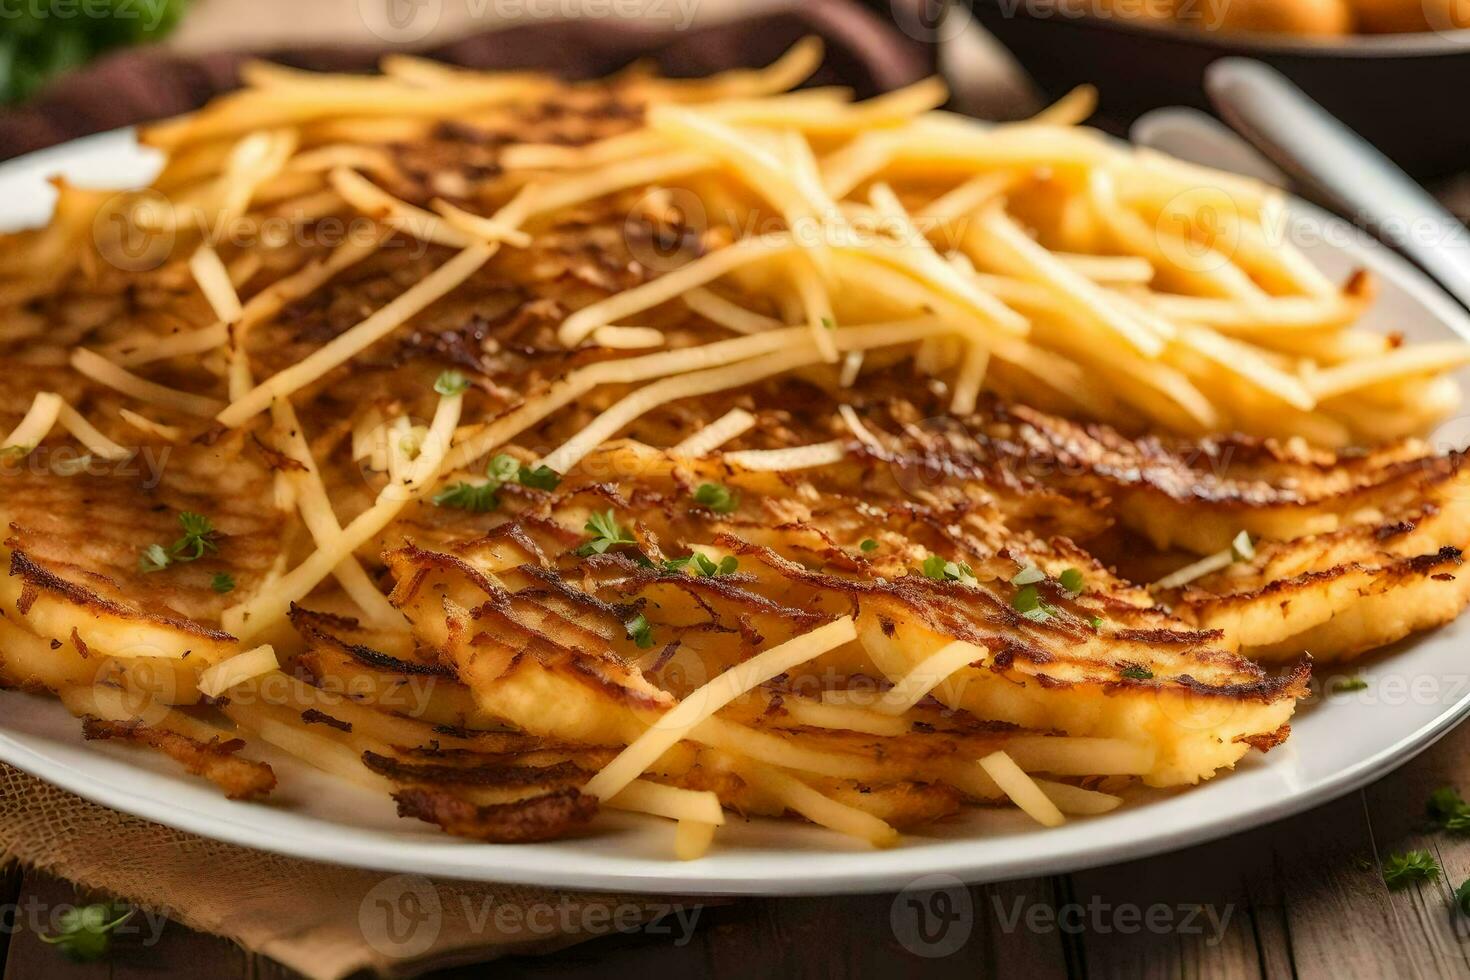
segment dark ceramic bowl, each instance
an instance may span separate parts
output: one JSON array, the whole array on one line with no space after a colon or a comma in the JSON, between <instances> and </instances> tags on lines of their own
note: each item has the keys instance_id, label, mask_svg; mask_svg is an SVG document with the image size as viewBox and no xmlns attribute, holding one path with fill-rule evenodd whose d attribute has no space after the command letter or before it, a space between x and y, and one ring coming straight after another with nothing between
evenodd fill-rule
<instances>
[{"instance_id":1,"label":"dark ceramic bowl","mask_svg":"<svg viewBox=\"0 0 1470 980\"><path fill-rule=\"evenodd\" d=\"M1157 26L1094 16L1058 14L1056 3L1039 0L966 0L981 23L1005 45L1052 96L1086 82L1099 88L1104 115L1125 120L1162 106L1181 105L1209 108L1201 81L1208 65L1220 57L1245 56L1268 63L1287 75L1317 101L1416 176L1429 177L1470 169L1470 30L1316 39L1270 35L1213 32L1193 27Z\"/></svg>"}]
</instances>

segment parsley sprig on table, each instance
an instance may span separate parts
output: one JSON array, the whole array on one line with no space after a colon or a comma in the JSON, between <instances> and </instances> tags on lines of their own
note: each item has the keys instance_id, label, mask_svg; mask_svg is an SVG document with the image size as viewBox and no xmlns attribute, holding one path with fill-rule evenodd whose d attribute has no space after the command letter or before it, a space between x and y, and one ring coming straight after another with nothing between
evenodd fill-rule
<instances>
[{"instance_id":1,"label":"parsley sprig on table","mask_svg":"<svg viewBox=\"0 0 1470 980\"><path fill-rule=\"evenodd\" d=\"M1414 883L1432 880L1440 871L1438 863L1426 850L1412 850L1407 852L1389 855L1383 865L1383 880L1390 889L1400 889Z\"/></svg>"},{"instance_id":2,"label":"parsley sprig on table","mask_svg":"<svg viewBox=\"0 0 1470 980\"><path fill-rule=\"evenodd\" d=\"M175 27L191 0L154 0L144 3L133 0L89 0L85 5L69 0L35 0L31 2L0 5L0 88L0 104L18 102L29 97L57 74L79 67L109 49L161 39Z\"/></svg>"},{"instance_id":3,"label":"parsley sprig on table","mask_svg":"<svg viewBox=\"0 0 1470 980\"><path fill-rule=\"evenodd\" d=\"M133 909L122 910L118 906L107 904L94 904L64 910L57 918L57 933L39 936L43 942L56 946L67 958L80 963L94 962L101 959L110 947L111 933L135 913Z\"/></svg>"}]
</instances>

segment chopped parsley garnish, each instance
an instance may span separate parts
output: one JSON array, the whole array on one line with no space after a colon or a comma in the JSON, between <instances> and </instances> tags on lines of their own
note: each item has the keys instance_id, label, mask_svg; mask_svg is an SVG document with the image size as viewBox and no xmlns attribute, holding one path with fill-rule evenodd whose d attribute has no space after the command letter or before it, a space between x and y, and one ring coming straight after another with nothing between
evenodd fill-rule
<instances>
[{"instance_id":1,"label":"chopped parsley garnish","mask_svg":"<svg viewBox=\"0 0 1470 980\"><path fill-rule=\"evenodd\" d=\"M825 316L821 318L821 323L823 327L829 330L836 330L836 324L833 318Z\"/></svg>"},{"instance_id":2,"label":"chopped parsley garnish","mask_svg":"<svg viewBox=\"0 0 1470 980\"><path fill-rule=\"evenodd\" d=\"M1366 689L1369 685L1367 680L1360 676L1339 678L1332 687L1333 693L1343 693L1356 691Z\"/></svg>"},{"instance_id":3,"label":"chopped parsley garnish","mask_svg":"<svg viewBox=\"0 0 1470 980\"><path fill-rule=\"evenodd\" d=\"M1021 586L1033 585L1045 581L1046 577L1045 573L1035 566L1027 564L1010 580L1012 585Z\"/></svg>"},{"instance_id":4,"label":"chopped parsley garnish","mask_svg":"<svg viewBox=\"0 0 1470 980\"><path fill-rule=\"evenodd\" d=\"M482 484L461 482L448 487L432 497L434 504L475 512L494 511L499 505L498 492L503 485L513 482L540 489L551 490L559 484L561 478L557 473L544 465L531 469L509 454L502 453L494 457L486 466L487 482Z\"/></svg>"},{"instance_id":5,"label":"chopped parsley garnish","mask_svg":"<svg viewBox=\"0 0 1470 980\"><path fill-rule=\"evenodd\" d=\"M615 512L611 509L605 512L593 512L583 528L592 538L576 552L584 557L593 554L602 554L619 545L637 545L637 541L633 538L618 524Z\"/></svg>"},{"instance_id":6,"label":"chopped parsley garnish","mask_svg":"<svg viewBox=\"0 0 1470 980\"><path fill-rule=\"evenodd\" d=\"M1068 568L1061 573L1059 581L1063 589L1073 597L1080 595L1085 589L1086 585L1084 575L1078 568Z\"/></svg>"},{"instance_id":7,"label":"chopped parsley garnish","mask_svg":"<svg viewBox=\"0 0 1470 980\"><path fill-rule=\"evenodd\" d=\"M1095 631L1102 627L1104 620L1099 616L1092 616L1089 620L1089 624Z\"/></svg>"},{"instance_id":8,"label":"chopped parsley garnish","mask_svg":"<svg viewBox=\"0 0 1470 980\"><path fill-rule=\"evenodd\" d=\"M193 561L203 557L205 553L219 550L214 541L217 532L208 518L192 512L183 512L178 516L185 534L172 545L170 551L174 560L185 562Z\"/></svg>"},{"instance_id":9,"label":"chopped parsley garnish","mask_svg":"<svg viewBox=\"0 0 1470 980\"><path fill-rule=\"evenodd\" d=\"M954 581L969 586L979 585L972 568L966 563L960 563L946 560L938 556L932 555L923 561L922 572L924 576L935 581Z\"/></svg>"},{"instance_id":10,"label":"chopped parsley garnish","mask_svg":"<svg viewBox=\"0 0 1470 980\"><path fill-rule=\"evenodd\" d=\"M447 487L434 495L431 501L437 506L454 508L474 512L486 512L495 510L499 506L498 489L500 484L493 482L474 484L460 482Z\"/></svg>"},{"instance_id":11,"label":"chopped parsley garnish","mask_svg":"<svg viewBox=\"0 0 1470 980\"><path fill-rule=\"evenodd\" d=\"M500 484L516 481L523 465L514 457L508 454L497 454L487 466L486 476Z\"/></svg>"},{"instance_id":12,"label":"chopped parsley garnish","mask_svg":"<svg viewBox=\"0 0 1470 980\"><path fill-rule=\"evenodd\" d=\"M544 464L533 469L520 465L517 475L518 481L524 486L547 491L556 489L561 480L561 475Z\"/></svg>"},{"instance_id":13,"label":"chopped parsley garnish","mask_svg":"<svg viewBox=\"0 0 1470 980\"><path fill-rule=\"evenodd\" d=\"M1456 902L1462 914L1470 916L1470 879L1468 879L1456 889L1455 896Z\"/></svg>"},{"instance_id":14,"label":"chopped parsley garnish","mask_svg":"<svg viewBox=\"0 0 1470 980\"><path fill-rule=\"evenodd\" d=\"M698 503L719 514L729 514L736 510L740 504L738 495L722 485L714 483L703 483L694 492L693 499Z\"/></svg>"},{"instance_id":15,"label":"chopped parsley garnish","mask_svg":"<svg viewBox=\"0 0 1470 980\"><path fill-rule=\"evenodd\" d=\"M41 935L42 941L55 946L69 959L81 963L95 962L107 954L110 944L110 933L134 914L131 908L119 914L118 906L106 904L94 904L64 910L57 919L58 932L53 935Z\"/></svg>"},{"instance_id":16,"label":"chopped parsley garnish","mask_svg":"<svg viewBox=\"0 0 1470 980\"><path fill-rule=\"evenodd\" d=\"M1426 850L1414 850L1399 854L1390 854L1383 864L1383 880L1390 889L1400 889L1414 883L1431 880L1439 873L1440 869L1436 861Z\"/></svg>"},{"instance_id":17,"label":"chopped parsley garnish","mask_svg":"<svg viewBox=\"0 0 1470 980\"><path fill-rule=\"evenodd\" d=\"M1012 599L1012 607L1025 618L1036 623L1045 623L1057 615L1056 609L1043 601L1038 590L1035 585L1024 585Z\"/></svg>"},{"instance_id":18,"label":"chopped parsley garnish","mask_svg":"<svg viewBox=\"0 0 1470 980\"><path fill-rule=\"evenodd\" d=\"M718 563L701 553L695 552L686 557L666 560L662 563L665 570L679 573L689 568L696 576L705 577L733 574L739 567L738 559L733 556L726 556Z\"/></svg>"},{"instance_id":19,"label":"chopped parsley garnish","mask_svg":"<svg viewBox=\"0 0 1470 980\"><path fill-rule=\"evenodd\" d=\"M1447 831L1463 834L1470 831L1470 807L1455 788L1447 786L1435 791L1431 794L1426 807L1428 814L1438 827Z\"/></svg>"},{"instance_id":20,"label":"chopped parsley garnish","mask_svg":"<svg viewBox=\"0 0 1470 980\"><path fill-rule=\"evenodd\" d=\"M138 561L138 569L143 572L156 572L165 569L172 563L172 559L166 550L160 544L152 544L143 549Z\"/></svg>"},{"instance_id":21,"label":"chopped parsley garnish","mask_svg":"<svg viewBox=\"0 0 1470 980\"><path fill-rule=\"evenodd\" d=\"M879 545L876 540L869 538L862 541L859 546L860 550L866 553L869 553L878 549Z\"/></svg>"},{"instance_id":22,"label":"chopped parsley garnish","mask_svg":"<svg viewBox=\"0 0 1470 980\"><path fill-rule=\"evenodd\" d=\"M203 557L207 553L219 550L215 540L217 532L208 518L192 512L184 512L177 516L184 534L167 548L155 543L145 547L139 557L138 566L142 572L155 572L163 570L175 562L191 562Z\"/></svg>"},{"instance_id":23,"label":"chopped parsley garnish","mask_svg":"<svg viewBox=\"0 0 1470 980\"><path fill-rule=\"evenodd\" d=\"M651 625L644 614L640 613L624 624L628 638L634 641L638 648L645 649L652 647L655 642Z\"/></svg>"},{"instance_id":24,"label":"chopped parsley garnish","mask_svg":"<svg viewBox=\"0 0 1470 980\"><path fill-rule=\"evenodd\" d=\"M217 593L222 594L226 594L234 590L236 586L235 580L231 575L221 572L216 574L212 577L211 584L211 588Z\"/></svg>"},{"instance_id":25,"label":"chopped parsley garnish","mask_svg":"<svg viewBox=\"0 0 1470 980\"><path fill-rule=\"evenodd\" d=\"M439 375L434 383L434 390L442 396L451 397L462 395L470 386L470 382L462 373L455 371L444 371Z\"/></svg>"},{"instance_id":26,"label":"chopped parsley garnish","mask_svg":"<svg viewBox=\"0 0 1470 980\"><path fill-rule=\"evenodd\" d=\"M1150 668L1134 665L1125 668L1120 672L1122 677L1133 680L1146 680L1153 679L1155 675Z\"/></svg>"}]
</instances>

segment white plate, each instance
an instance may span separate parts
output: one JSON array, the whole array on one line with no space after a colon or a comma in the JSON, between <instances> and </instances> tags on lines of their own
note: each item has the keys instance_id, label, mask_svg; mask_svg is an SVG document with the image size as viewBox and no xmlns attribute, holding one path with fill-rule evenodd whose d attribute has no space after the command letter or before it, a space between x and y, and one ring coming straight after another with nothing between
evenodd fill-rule
<instances>
[{"instance_id":1,"label":"white plate","mask_svg":"<svg viewBox=\"0 0 1470 980\"><path fill-rule=\"evenodd\" d=\"M1141 795L1113 814L1042 831L1015 812L976 810L885 851L868 851L818 828L767 821L731 823L710 856L686 864L670 859L672 825L650 818L608 814L585 838L533 845L483 845L447 836L421 822L398 818L390 801L272 755L283 784L271 804L233 803L149 754L105 743L83 743L75 720L56 701L14 693L0 693L0 759L98 803L204 836L299 857L398 872L564 887L689 894L802 894L896 890L925 875L945 874L976 882L1058 872L1153 854L1260 825L1346 793L1404 762L1447 732L1470 708L1470 616L1361 664L1368 689L1304 703L1296 713L1291 740L1264 756L1253 754L1234 771L1189 791ZM1342 248L1318 245L1307 250L1328 273L1340 278L1357 265L1371 266L1382 278L1383 295L1370 318L1373 325L1423 341L1470 334L1468 317L1405 263L1370 242ZM0 167L0 224L43 220L47 205L38 202L43 174L59 167L82 181L146 179L157 162L137 150L127 133L95 138ZM1345 227L1304 206L1297 217L1342 232ZM1450 425L1448 438L1463 444L1458 424Z\"/></svg>"}]
</instances>

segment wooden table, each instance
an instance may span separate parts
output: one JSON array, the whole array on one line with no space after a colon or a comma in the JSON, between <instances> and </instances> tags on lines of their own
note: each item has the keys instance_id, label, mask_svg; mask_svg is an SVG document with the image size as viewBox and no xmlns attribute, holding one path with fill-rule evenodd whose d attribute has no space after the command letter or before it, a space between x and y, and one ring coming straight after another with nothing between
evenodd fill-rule
<instances>
[{"instance_id":1,"label":"wooden table","mask_svg":"<svg viewBox=\"0 0 1470 980\"><path fill-rule=\"evenodd\" d=\"M758 899L703 910L687 941L643 933L595 939L552 956L501 960L492 968L498 977L759 977L763 976L892 977L919 972L934 978L1128 976L1292 977L1470 976L1470 921L1453 904L1453 891L1470 873L1470 839L1427 830L1423 804L1431 790L1458 781L1470 793L1470 729L1468 724L1401 769L1365 789L1302 815L1175 854L1104 868L967 889L972 916L928 918L929 942L917 936L913 907L891 895L837 898ZM223 940L170 924L151 948L124 941L102 965L73 966L28 930L0 933L5 980L256 978L270 980L295 976L272 963L246 954ZM1393 852L1420 848L1435 854L1445 873L1434 882L1390 892L1380 878L1379 863ZM40 874L0 876L0 902L50 906L79 900L72 886ZM943 913L966 904L962 896L948 895L924 907ZM484 967L440 974L445 977L480 976Z\"/></svg>"}]
</instances>

